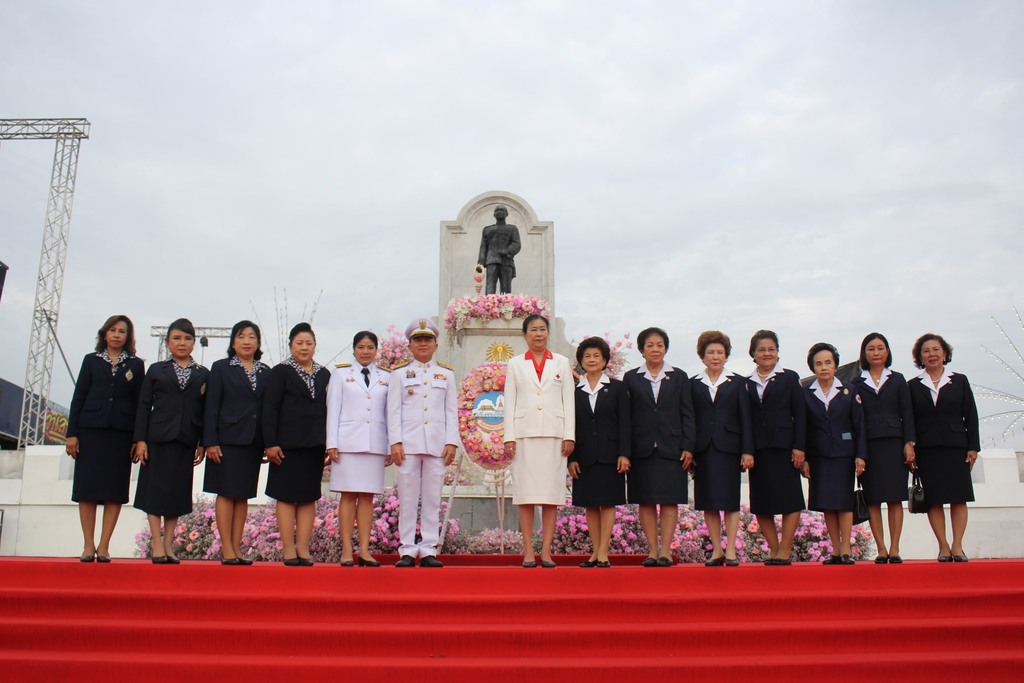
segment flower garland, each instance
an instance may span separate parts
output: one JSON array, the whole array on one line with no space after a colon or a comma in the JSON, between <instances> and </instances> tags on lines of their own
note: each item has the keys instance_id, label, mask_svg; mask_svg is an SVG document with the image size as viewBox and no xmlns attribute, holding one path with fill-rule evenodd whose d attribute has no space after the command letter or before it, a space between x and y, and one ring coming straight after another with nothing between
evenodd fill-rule
<instances>
[{"instance_id":1,"label":"flower garland","mask_svg":"<svg viewBox=\"0 0 1024 683\"><path fill-rule=\"evenodd\" d=\"M472 461L484 468L493 470L505 468L510 462L505 453L504 442L503 417L498 416L498 408L503 409L503 394L507 365L500 362L483 364L471 369L460 385L458 404L459 429L465 451ZM493 408L489 417L482 417L477 411L482 407L477 405L477 398L489 393Z\"/></svg>"},{"instance_id":2,"label":"flower garland","mask_svg":"<svg viewBox=\"0 0 1024 683\"><path fill-rule=\"evenodd\" d=\"M551 321L552 315L548 302L535 296L529 296L510 294L480 294L470 297L458 297L451 300L448 305L445 316L444 323L449 344L454 345L459 332L469 319L479 319L485 326L489 321L499 319L510 320L536 314L542 315Z\"/></svg>"}]
</instances>

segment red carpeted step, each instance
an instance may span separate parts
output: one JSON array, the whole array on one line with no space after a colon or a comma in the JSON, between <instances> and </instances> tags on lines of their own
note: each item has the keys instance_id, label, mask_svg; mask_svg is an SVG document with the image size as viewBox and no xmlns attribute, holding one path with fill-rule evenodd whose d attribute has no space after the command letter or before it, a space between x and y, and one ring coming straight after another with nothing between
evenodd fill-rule
<instances>
[{"instance_id":1,"label":"red carpeted step","mask_svg":"<svg viewBox=\"0 0 1024 683\"><path fill-rule=\"evenodd\" d=\"M244 568L195 561L172 567L122 560L107 566L85 565L72 560L0 560L0 677L4 679L148 680L177 679L258 680L358 673L369 681L412 676L419 680L487 680L631 681L643 676L755 677L759 680L792 680L795 673L844 680L868 676L885 680L1018 680L1024 661L1024 561L976 561L958 566L918 562L892 567L862 563L850 568L821 566L645 569L641 568L526 570L517 567L449 566L442 570L348 569L326 565L301 569L266 563Z\"/></svg>"}]
</instances>

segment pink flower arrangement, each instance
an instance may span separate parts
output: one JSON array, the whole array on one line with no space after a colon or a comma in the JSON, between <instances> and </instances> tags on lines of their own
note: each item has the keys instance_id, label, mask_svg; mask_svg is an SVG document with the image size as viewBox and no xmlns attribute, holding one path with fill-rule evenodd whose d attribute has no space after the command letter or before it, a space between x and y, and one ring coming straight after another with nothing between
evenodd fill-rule
<instances>
[{"instance_id":1,"label":"pink flower arrangement","mask_svg":"<svg viewBox=\"0 0 1024 683\"><path fill-rule=\"evenodd\" d=\"M474 402L480 394L492 391L503 392L507 365L500 362L490 362L478 366L470 370L460 385L458 404L459 431L466 452L472 461L486 469L502 469L510 463L505 453L503 428L487 431L478 428L473 414Z\"/></svg>"},{"instance_id":2,"label":"pink flower arrangement","mask_svg":"<svg viewBox=\"0 0 1024 683\"><path fill-rule=\"evenodd\" d=\"M389 371L401 363L410 362L413 358L408 346L408 342L403 332L399 331L396 325L390 325L386 331L386 335L381 339L375 364L382 369Z\"/></svg>"},{"instance_id":3,"label":"pink flower arrangement","mask_svg":"<svg viewBox=\"0 0 1024 683\"><path fill-rule=\"evenodd\" d=\"M221 545L215 522L213 499L201 496L195 500L192 512L182 517L174 530L173 551L180 558L194 560L215 560L220 558ZM275 515L275 504L272 500L265 506L250 510L246 520L241 545L243 553L249 559L263 561L281 561L282 545ZM681 505L679 521L671 542L672 554L679 563L702 563L713 548L702 513ZM394 554L400 545L397 526L400 503L392 487L374 498L374 520L369 531L371 552ZM310 552L317 562L339 562L340 542L336 499L322 498L317 504ZM584 509L568 506L559 509L552 549L556 554L589 554L592 550ZM817 562L832 554L822 514L804 511L792 546L794 561ZM639 522L636 506L620 506L616 510L610 545L611 554L647 554L648 547ZM471 536L460 530L457 519L450 519L443 552L453 554L497 554L500 546L498 529L488 529ZM737 556L743 562L760 562L767 558L768 547L754 517L743 506L736 544ZM870 559L874 540L866 525L856 525L852 532L852 554L855 559ZM147 559L152 551L148 526L134 537L138 555ZM522 535L515 531L504 531L505 553L522 553ZM539 551L540 536L535 534L534 540ZM360 530L356 528L353 539L357 542ZM447 503L442 501L442 518Z\"/></svg>"},{"instance_id":4,"label":"pink flower arrangement","mask_svg":"<svg viewBox=\"0 0 1024 683\"><path fill-rule=\"evenodd\" d=\"M478 294L471 297L460 297L452 299L448 305L444 322L449 344L454 346L458 333L469 319L479 319L485 326L488 321L500 319L510 320L536 314L542 315L551 320L552 314L548 302L535 296L530 296L511 294Z\"/></svg>"}]
</instances>

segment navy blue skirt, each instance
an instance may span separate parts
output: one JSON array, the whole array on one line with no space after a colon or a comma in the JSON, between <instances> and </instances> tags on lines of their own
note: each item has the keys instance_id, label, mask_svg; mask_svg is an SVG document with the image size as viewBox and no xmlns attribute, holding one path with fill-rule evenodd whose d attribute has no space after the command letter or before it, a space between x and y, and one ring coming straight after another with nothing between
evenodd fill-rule
<instances>
[{"instance_id":1,"label":"navy blue skirt","mask_svg":"<svg viewBox=\"0 0 1024 683\"><path fill-rule=\"evenodd\" d=\"M708 450L699 452L694 455L695 464L694 479L694 507L699 510L740 511L740 487L741 481L740 454L720 452L712 445Z\"/></svg>"},{"instance_id":2,"label":"navy blue skirt","mask_svg":"<svg viewBox=\"0 0 1024 683\"><path fill-rule=\"evenodd\" d=\"M805 510L805 502L800 471L792 465L792 449L774 448L766 448L755 451L754 466L748 473L749 483L750 510L753 515L782 515Z\"/></svg>"},{"instance_id":3,"label":"navy blue skirt","mask_svg":"<svg viewBox=\"0 0 1024 683\"><path fill-rule=\"evenodd\" d=\"M808 509L822 512L829 510L836 511L853 511L854 502L855 459L851 457L842 458L808 458L810 470Z\"/></svg>"}]
</instances>

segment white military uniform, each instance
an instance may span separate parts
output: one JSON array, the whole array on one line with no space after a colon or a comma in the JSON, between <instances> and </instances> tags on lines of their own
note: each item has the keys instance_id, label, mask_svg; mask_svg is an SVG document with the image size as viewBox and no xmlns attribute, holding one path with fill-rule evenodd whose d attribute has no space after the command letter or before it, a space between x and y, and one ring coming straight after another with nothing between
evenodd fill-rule
<instances>
[{"instance_id":1,"label":"white military uniform","mask_svg":"<svg viewBox=\"0 0 1024 683\"><path fill-rule=\"evenodd\" d=\"M392 368L387 406L390 445L402 444L406 456L396 472L400 503L399 530L401 544L399 554L415 557L436 556L440 537L440 507L445 467L442 452L445 445L458 445L457 389L453 370L432 360L425 363L415 361ZM415 540L418 505L421 505L421 541L417 544Z\"/></svg>"},{"instance_id":2,"label":"white military uniform","mask_svg":"<svg viewBox=\"0 0 1024 683\"><path fill-rule=\"evenodd\" d=\"M382 493L385 464L389 451L386 408L390 373L372 363L367 367L369 386L362 372L363 366L357 363L341 363L336 366L328 386L327 405L326 448L339 450L339 461L331 465L330 490L335 491Z\"/></svg>"}]
</instances>

